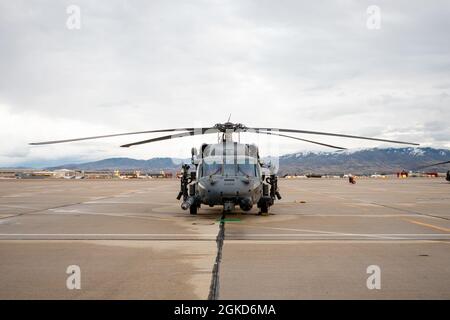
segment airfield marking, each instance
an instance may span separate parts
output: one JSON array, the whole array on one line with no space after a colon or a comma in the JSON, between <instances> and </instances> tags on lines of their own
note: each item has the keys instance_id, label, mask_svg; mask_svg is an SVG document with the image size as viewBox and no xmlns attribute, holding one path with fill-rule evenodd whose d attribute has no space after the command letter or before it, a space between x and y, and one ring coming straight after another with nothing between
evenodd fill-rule
<instances>
[{"instance_id":1,"label":"airfield marking","mask_svg":"<svg viewBox=\"0 0 450 320\"><path fill-rule=\"evenodd\" d=\"M299 214L283 213L283 215L298 215L306 217L354 217L375 218L387 218L408 217L417 217L417 214L409 214L405 213L403 214L373 214L369 213L363 214L342 214L338 213L334 214L303 214L301 213Z\"/></svg>"},{"instance_id":2,"label":"airfield marking","mask_svg":"<svg viewBox=\"0 0 450 320\"><path fill-rule=\"evenodd\" d=\"M436 215L428 214L420 212L407 209L398 208L396 207L387 205L379 204L372 202L374 204L391 209L405 212L423 216L439 219L448 220L450 220L450 218L448 218Z\"/></svg>"},{"instance_id":3,"label":"airfield marking","mask_svg":"<svg viewBox=\"0 0 450 320\"><path fill-rule=\"evenodd\" d=\"M379 203L357 199L352 199L351 201L360 203L373 205L386 208L403 212L416 215L424 216L432 218L447 220L450 220L450 218L439 216L440 215L429 214L421 212L397 207ZM310 193L315 194L321 195L325 194L331 197L341 200L349 201L349 199L345 197L335 195L336 193L339 194L343 194L340 192L323 192L313 191L309 190Z\"/></svg>"},{"instance_id":4,"label":"airfield marking","mask_svg":"<svg viewBox=\"0 0 450 320\"><path fill-rule=\"evenodd\" d=\"M83 202L83 204L150 204L149 202L137 201L108 201L98 200L100 201L94 200L96 201L91 201ZM109 199L104 199L107 200Z\"/></svg>"},{"instance_id":5,"label":"airfield marking","mask_svg":"<svg viewBox=\"0 0 450 320\"><path fill-rule=\"evenodd\" d=\"M413 220L407 219L403 219L411 223L423 226L434 229L441 231L448 232L450 232L450 229L448 228L441 227L430 224L425 223Z\"/></svg>"},{"instance_id":6,"label":"airfield marking","mask_svg":"<svg viewBox=\"0 0 450 320\"><path fill-rule=\"evenodd\" d=\"M90 202L98 200L102 200L114 198L120 195L127 194L125 195L137 193L143 190L131 190L131 191L114 195L109 196L95 197L87 201L82 201L74 203L71 203L53 207L47 208L37 209L26 212L11 215L11 216L4 217L0 217L0 220L18 217L29 214L48 211L78 205L88 204Z\"/></svg>"},{"instance_id":7,"label":"airfield marking","mask_svg":"<svg viewBox=\"0 0 450 320\"><path fill-rule=\"evenodd\" d=\"M30 209L35 210L38 208L28 206L18 205L14 205L0 204L0 207L3 207L17 209Z\"/></svg>"},{"instance_id":8,"label":"airfield marking","mask_svg":"<svg viewBox=\"0 0 450 320\"><path fill-rule=\"evenodd\" d=\"M328 231L317 230L303 229L283 228L279 227L269 227L250 225L245 225L245 227L259 228L264 229L274 230L287 231L306 232L310 232L309 235L313 234L322 235L346 236L360 236L365 237L367 236L376 238L378 237L382 238L386 238L386 237L373 234L363 234L347 233ZM297 234L300 235L302 234Z\"/></svg>"},{"instance_id":9,"label":"airfield marking","mask_svg":"<svg viewBox=\"0 0 450 320\"><path fill-rule=\"evenodd\" d=\"M347 233L343 233L317 234L305 233L301 234L297 233L292 233L290 234L247 234L244 236L308 236L312 237L317 236L315 237L322 236L359 236L378 237L391 236L389 237L402 236L431 236L429 237L439 236L450 237L450 235L446 233L421 233L417 234L403 233L399 233L377 234L359 234Z\"/></svg>"},{"instance_id":10,"label":"airfield marking","mask_svg":"<svg viewBox=\"0 0 450 320\"><path fill-rule=\"evenodd\" d=\"M44 213L47 215L75 214L76 215L99 215L115 217L121 218L136 219L151 220L172 221L172 219L168 218L149 215L136 212L123 212L119 214L115 213L103 212L90 212L82 211L77 209L69 210L52 209L48 209L49 212Z\"/></svg>"},{"instance_id":11,"label":"airfield marking","mask_svg":"<svg viewBox=\"0 0 450 320\"><path fill-rule=\"evenodd\" d=\"M115 233L103 234L59 234L53 233L46 234L0 233L0 241L9 240L174 240L184 241L189 240L202 240L213 241L217 239L217 234L119 234ZM282 240L302 240L300 238L320 240L320 238L327 240L374 240L380 241L389 240L422 240L450 240L450 234L447 233L443 234L432 233L422 234L308 234L304 233L276 234L248 234L244 235L232 233L225 235L225 240L271 240L274 238L285 238ZM290 237L293 239L285 239Z\"/></svg>"},{"instance_id":12,"label":"airfield marking","mask_svg":"<svg viewBox=\"0 0 450 320\"><path fill-rule=\"evenodd\" d=\"M30 234L14 234L0 234L0 242L7 240L36 241L42 240L65 241L86 241L109 240L113 241L117 240L124 241L128 240L139 241L215 241L217 236L216 234L112 234L114 233L106 234Z\"/></svg>"},{"instance_id":13,"label":"airfield marking","mask_svg":"<svg viewBox=\"0 0 450 320\"><path fill-rule=\"evenodd\" d=\"M126 234L124 233L71 233L1 233L0 236L190 236L194 235L199 236L209 236L216 237L216 234L184 234L176 233L172 234L154 233L149 234L129 233Z\"/></svg>"}]
</instances>

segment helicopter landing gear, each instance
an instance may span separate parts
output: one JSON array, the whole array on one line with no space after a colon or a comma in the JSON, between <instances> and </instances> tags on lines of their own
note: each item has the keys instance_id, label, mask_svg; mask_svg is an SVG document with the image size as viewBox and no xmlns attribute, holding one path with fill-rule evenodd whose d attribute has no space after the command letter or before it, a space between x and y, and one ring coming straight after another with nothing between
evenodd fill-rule
<instances>
[{"instance_id":1,"label":"helicopter landing gear","mask_svg":"<svg viewBox=\"0 0 450 320\"><path fill-rule=\"evenodd\" d=\"M195 205L191 205L189 208L191 216L192 215L197 215L198 211L198 209L197 205L193 204Z\"/></svg>"},{"instance_id":2,"label":"helicopter landing gear","mask_svg":"<svg viewBox=\"0 0 450 320\"><path fill-rule=\"evenodd\" d=\"M261 211L257 214L265 216L269 215L269 210L271 205L273 205L274 201L270 196L262 196L257 204L257 206L260 210Z\"/></svg>"},{"instance_id":3,"label":"helicopter landing gear","mask_svg":"<svg viewBox=\"0 0 450 320\"><path fill-rule=\"evenodd\" d=\"M263 186L263 198L262 196L257 204L257 206L260 210L259 215L267 216L269 213L269 209L271 205L272 203L273 205L273 200L269 195L269 185L265 184Z\"/></svg>"},{"instance_id":4,"label":"helicopter landing gear","mask_svg":"<svg viewBox=\"0 0 450 320\"><path fill-rule=\"evenodd\" d=\"M268 204L264 201L261 205L260 207L260 211L259 214L263 216L268 216L269 214L269 208Z\"/></svg>"},{"instance_id":5,"label":"helicopter landing gear","mask_svg":"<svg viewBox=\"0 0 450 320\"><path fill-rule=\"evenodd\" d=\"M234 202L230 201L225 201L223 204L223 209L224 213L229 213L234 211L235 210L235 206Z\"/></svg>"}]
</instances>

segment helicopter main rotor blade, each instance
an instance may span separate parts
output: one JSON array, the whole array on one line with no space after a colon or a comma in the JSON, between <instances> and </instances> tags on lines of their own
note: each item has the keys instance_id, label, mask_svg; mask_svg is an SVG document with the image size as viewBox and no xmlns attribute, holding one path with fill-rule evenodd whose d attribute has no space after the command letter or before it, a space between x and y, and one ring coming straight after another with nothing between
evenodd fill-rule
<instances>
[{"instance_id":1,"label":"helicopter main rotor blade","mask_svg":"<svg viewBox=\"0 0 450 320\"><path fill-rule=\"evenodd\" d=\"M425 168L437 166L450 163L450 161L446 161L444 162L436 163L424 166L419 167L416 169L423 169Z\"/></svg>"},{"instance_id":2,"label":"helicopter main rotor blade","mask_svg":"<svg viewBox=\"0 0 450 320\"><path fill-rule=\"evenodd\" d=\"M178 131L186 131L203 130L207 130L209 129L193 128L176 128L172 129L166 129L154 130L144 131L132 132L113 134L96 136L77 138L49 141L29 143L31 145L40 145L55 144L62 143L79 141L96 139L112 137L131 135L143 134L150 133L173 132Z\"/></svg>"},{"instance_id":3,"label":"helicopter main rotor blade","mask_svg":"<svg viewBox=\"0 0 450 320\"><path fill-rule=\"evenodd\" d=\"M334 133L314 131L300 130L291 129L273 128L248 128L248 127L245 129L258 131L261 130L266 130L264 131L272 130L282 132L301 133L305 134L322 135L333 136L347 138L359 139L377 141L393 143L401 144L414 145L419 145L419 144L411 142L400 141L396 140L392 140L366 137L362 136L350 135Z\"/></svg>"},{"instance_id":4,"label":"helicopter main rotor blade","mask_svg":"<svg viewBox=\"0 0 450 320\"><path fill-rule=\"evenodd\" d=\"M294 139L302 141L319 145L337 149L342 150L347 150L347 148L336 146L319 142L310 140L304 139L297 137L281 134L276 133L268 131L254 131L256 132L248 131L243 131L245 132L256 133L273 135L283 137Z\"/></svg>"},{"instance_id":5,"label":"helicopter main rotor blade","mask_svg":"<svg viewBox=\"0 0 450 320\"><path fill-rule=\"evenodd\" d=\"M121 145L121 147L125 147L127 148L131 146L149 143L166 140L185 137L190 136L216 133L219 132L218 130L211 128L207 129L197 129L197 130L180 133L173 134L145 140L126 144L125 145Z\"/></svg>"}]
</instances>

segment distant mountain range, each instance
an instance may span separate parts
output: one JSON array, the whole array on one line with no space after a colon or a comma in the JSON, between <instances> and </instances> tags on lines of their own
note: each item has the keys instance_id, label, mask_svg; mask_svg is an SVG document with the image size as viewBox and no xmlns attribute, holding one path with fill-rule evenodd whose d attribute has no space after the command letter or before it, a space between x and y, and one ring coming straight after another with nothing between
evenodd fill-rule
<instances>
[{"instance_id":1,"label":"distant mountain range","mask_svg":"<svg viewBox=\"0 0 450 320\"><path fill-rule=\"evenodd\" d=\"M288 174L323 173L333 173L337 174L346 173L352 173L357 174L366 173L388 173L397 172L403 170L413 170L418 167L429 164L450 160L450 150L425 147L413 148L410 147L406 148L377 148L349 150L334 152L302 152L284 155L279 158L279 175ZM134 170L157 171L164 170L168 171L179 170L182 162L189 163L189 159L158 158L154 158L147 160L139 160L128 158L110 158L98 161L79 164L69 164L48 168L53 170L65 168L68 169L91 170ZM450 166L442 166L437 168L430 168L426 170L440 169L442 171L448 170Z\"/></svg>"},{"instance_id":2,"label":"distant mountain range","mask_svg":"<svg viewBox=\"0 0 450 320\"><path fill-rule=\"evenodd\" d=\"M110 158L98 161L76 164L69 164L46 168L52 170L62 169L95 170L144 170L149 171L172 170L178 170L181 166L181 164L190 161L185 159L177 159L167 157L153 158L146 160L140 160L129 158Z\"/></svg>"},{"instance_id":3,"label":"distant mountain range","mask_svg":"<svg viewBox=\"0 0 450 320\"><path fill-rule=\"evenodd\" d=\"M406 148L374 148L366 149L348 150L337 152L303 152L285 155L280 157L280 174L311 173L370 173L390 173L405 170L409 171L425 165L450 160L450 149L438 149L426 147L420 147L416 148L408 147ZM441 166L436 168L427 168L427 170L440 169L442 172L448 170L448 167Z\"/></svg>"}]
</instances>

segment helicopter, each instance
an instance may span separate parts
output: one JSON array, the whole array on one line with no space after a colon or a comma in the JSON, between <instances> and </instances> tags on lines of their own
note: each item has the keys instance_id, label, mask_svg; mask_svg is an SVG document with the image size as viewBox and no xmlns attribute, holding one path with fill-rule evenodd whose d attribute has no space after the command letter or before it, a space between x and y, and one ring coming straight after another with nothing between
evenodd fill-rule
<instances>
[{"instance_id":1,"label":"helicopter","mask_svg":"<svg viewBox=\"0 0 450 320\"><path fill-rule=\"evenodd\" d=\"M286 134L290 133L331 136L336 137L376 141L399 144L420 145L416 143L326 132L279 128L266 128L248 127L240 123L233 123L229 121L223 123L218 123L211 127L205 128L193 128L163 129L123 133L31 143L29 145L44 145L139 134L172 132L172 134L125 144L120 146L127 148L133 146L167 140L197 135L218 134L218 143L210 144L203 143L198 151L195 147L191 149L191 164L183 164L181 169L180 190L176 198L182 201L181 208L188 211L193 215L197 214L202 205L213 207L217 205L222 206L224 213L233 212L237 206L244 211L249 211L256 205L261 215L267 215L271 206L281 198L276 170L270 163L266 164L260 157L258 147L254 144L241 143L233 140L233 134L245 132L277 136L297 140L344 151L346 148L325 143L306 139Z\"/></svg>"}]
</instances>

